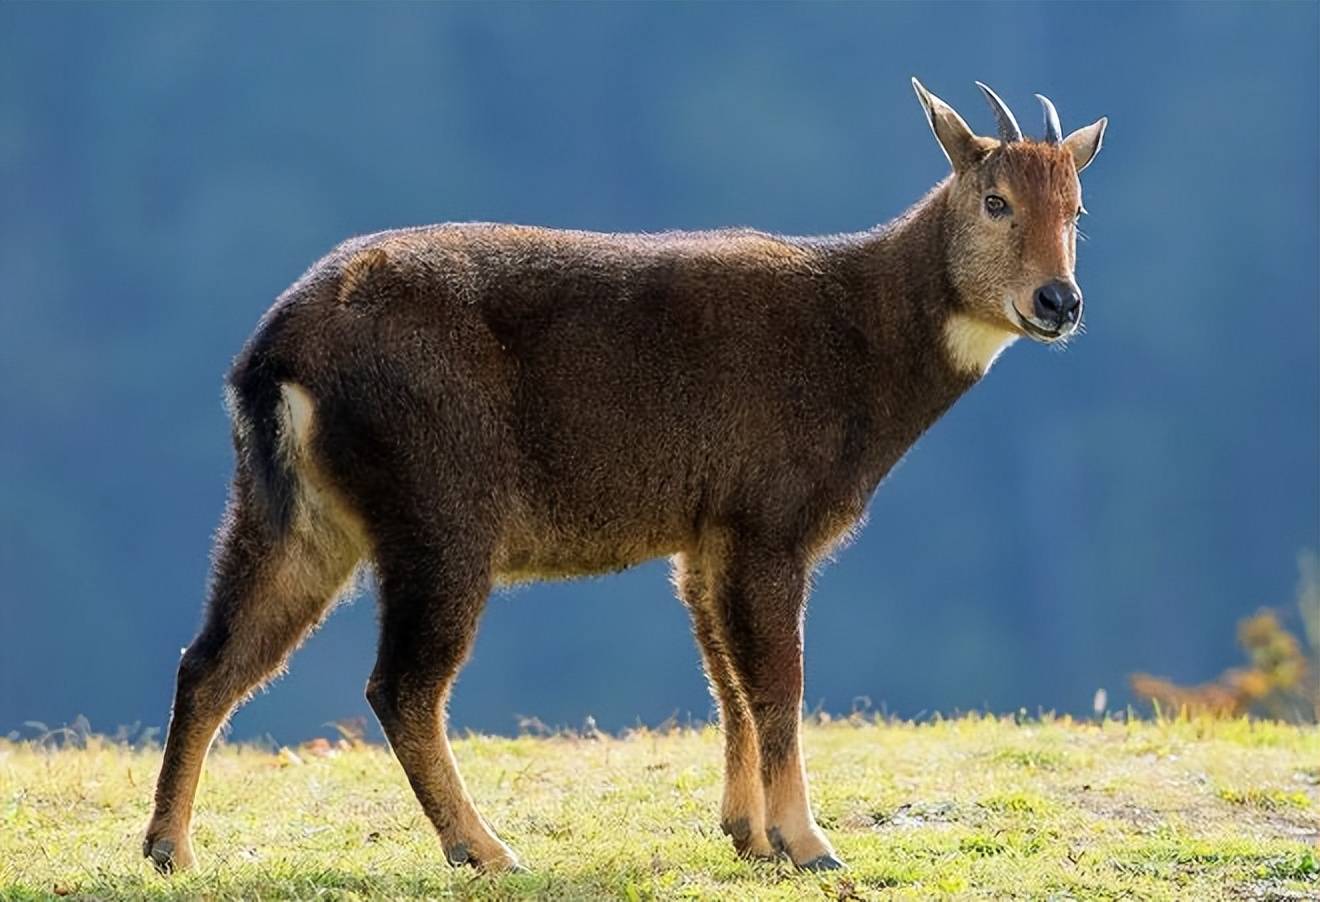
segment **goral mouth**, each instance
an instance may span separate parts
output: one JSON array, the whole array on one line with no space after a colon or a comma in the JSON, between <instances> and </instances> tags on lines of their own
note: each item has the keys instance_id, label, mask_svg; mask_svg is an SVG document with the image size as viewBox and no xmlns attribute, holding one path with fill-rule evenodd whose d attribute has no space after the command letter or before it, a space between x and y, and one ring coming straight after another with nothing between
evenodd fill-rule
<instances>
[{"instance_id":1,"label":"goral mouth","mask_svg":"<svg viewBox=\"0 0 1320 902\"><path fill-rule=\"evenodd\" d=\"M1023 316L1014 308L1013 312L1019 326L1029 338L1042 343L1052 343L1071 336L1077 329L1080 322L1080 315L1076 322L1057 329L1048 329Z\"/></svg>"}]
</instances>

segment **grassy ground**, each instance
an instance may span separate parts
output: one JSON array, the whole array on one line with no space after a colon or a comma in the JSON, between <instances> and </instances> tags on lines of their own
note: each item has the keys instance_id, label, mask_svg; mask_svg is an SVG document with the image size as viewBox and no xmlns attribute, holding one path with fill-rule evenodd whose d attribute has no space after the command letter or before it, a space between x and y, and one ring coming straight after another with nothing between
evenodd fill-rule
<instances>
[{"instance_id":1,"label":"grassy ground","mask_svg":"<svg viewBox=\"0 0 1320 902\"><path fill-rule=\"evenodd\" d=\"M626 738L464 738L456 753L483 812L523 857L531 873L493 879L447 867L398 767L384 747L302 749L293 754L223 746L211 755L194 831L200 869L171 878L157 876L138 855L159 754L92 740L86 749L59 750L0 741L0 897L251 898L330 897L846 899L949 896L1180 899L1320 897L1320 731L1244 721L1080 724L1059 720L1027 723L972 717L928 724L813 724L805 734L816 812L851 870L822 877L796 874L787 864L740 862L718 829L721 754L715 729L633 734Z\"/></svg>"}]
</instances>

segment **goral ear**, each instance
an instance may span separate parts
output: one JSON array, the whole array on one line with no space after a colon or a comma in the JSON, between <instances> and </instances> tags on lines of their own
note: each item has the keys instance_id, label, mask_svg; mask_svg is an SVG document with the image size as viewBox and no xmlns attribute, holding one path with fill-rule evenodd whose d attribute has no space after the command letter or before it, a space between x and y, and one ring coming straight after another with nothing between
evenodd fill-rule
<instances>
[{"instance_id":1,"label":"goral ear","mask_svg":"<svg viewBox=\"0 0 1320 902\"><path fill-rule=\"evenodd\" d=\"M980 160L995 145L995 141L977 136L953 108L936 96L932 94L914 77L912 84L925 113L929 124L939 144L956 172L963 172Z\"/></svg>"},{"instance_id":2,"label":"goral ear","mask_svg":"<svg viewBox=\"0 0 1320 902\"><path fill-rule=\"evenodd\" d=\"M1101 149L1104 133L1107 126L1107 117L1102 117L1094 123L1076 130L1063 140L1063 146L1071 152L1078 172L1084 170L1091 162Z\"/></svg>"}]
</instances>

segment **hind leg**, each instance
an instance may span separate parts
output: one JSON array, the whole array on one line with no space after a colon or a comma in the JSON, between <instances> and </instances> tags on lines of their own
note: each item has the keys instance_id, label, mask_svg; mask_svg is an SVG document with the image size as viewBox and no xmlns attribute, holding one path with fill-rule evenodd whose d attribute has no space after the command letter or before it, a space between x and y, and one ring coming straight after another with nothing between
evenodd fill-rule
<instances>
[{"instance_id":1,"label":"hind leg","mask_svg":"<svg viewBox=\"0 0 1320 902\"><path fill-rule=\"evenodd\" d=\"M470 864L486 870L518 869L517 856L498 838L477 811L461 777L446 734L445 710L450 687L472 646L479 618L491 586L491 553L475 529L443 530L419 524L407 529L394 529L392 538L380 542L377 560L381 586L382 626L377 662L365 693L423 809L438 834L447 860L454 865Z\"/></svg>"},{"instance_id":2,"label":"hind leg","mask_svg":"<svg viewBox=\"0 0 1320 902\"><path fill-rule=\"evenodd\" d=\"M675 581L679 595L691 612L694 633L700 648L711 691L719 707L725 742L725 769L721 816L721 829L731 838L738 854L748 857L773 858L775 854L766 834L765 807L756 734L751 714L729 656L727 628L710 585L711 577L699 554L683 554L675 560Z\"/></svg>"},{"instance_id":3,"label":"hind leg","mask_svg":"<svg viewBox=\"0 0 1320 902\"><path fill-rule=\"evenodd\" d=\"M238 703L281 669L288 655L320 618L350 577L360 555L347 536L326 525L314 530L304 519L282 538L273 535L259 507L253 503L249 481L239 474L219 541L205 624L180 661L174 704L155 796L155 805L142 850L163 873L185 868L195 863L189 835L194 797L205 757L216 732Z\"/></svg>"}]
</instances>

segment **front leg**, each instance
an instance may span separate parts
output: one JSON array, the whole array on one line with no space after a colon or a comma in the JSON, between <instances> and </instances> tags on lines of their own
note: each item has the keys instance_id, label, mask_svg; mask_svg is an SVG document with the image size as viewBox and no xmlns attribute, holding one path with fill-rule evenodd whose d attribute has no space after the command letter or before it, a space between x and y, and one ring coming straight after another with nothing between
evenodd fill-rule
<instances>
[{"instance_id":1,"label":"front leg","mask_svg":"<svg viewBox=\"0 0 1320 902\"><path fill-rule=\"evenodd\" d=\"M811 813L806 773L799 742L803 688L803 619L806 596L806 568L799 554L743 540L731 546L717 585L718 598L728 629L729 657L746 696L757 739L768 839L777 850L787 854L797 867L816 871L843 867Z\"/></svg>"},{"instance_id":2,"label":"front leg","mask_svg":"<svg viewBox=\"0 0 1320 902\"><path fill-rule=\"evenodd\" d=\"M721 829L731 840L740 856L752 858L774 858L778 854L769 842L766 830L764 794L760 773L760 755L752 717L729 656L725 624L710 588L709 573L696 554L683 554L675 560L675 582L680 596L692 614L694 634L700 649L712 694L718 704L725 745L725 767L723 796L721 808Z\"/></svg>"}]
</instances>

